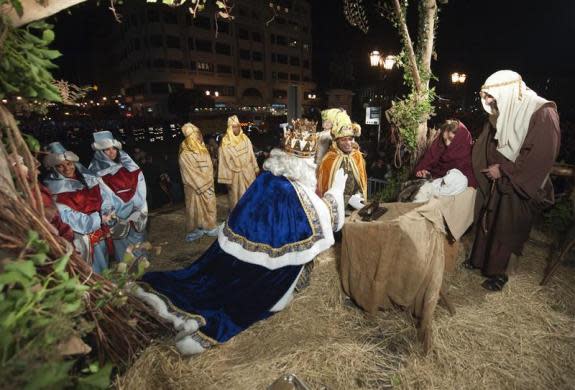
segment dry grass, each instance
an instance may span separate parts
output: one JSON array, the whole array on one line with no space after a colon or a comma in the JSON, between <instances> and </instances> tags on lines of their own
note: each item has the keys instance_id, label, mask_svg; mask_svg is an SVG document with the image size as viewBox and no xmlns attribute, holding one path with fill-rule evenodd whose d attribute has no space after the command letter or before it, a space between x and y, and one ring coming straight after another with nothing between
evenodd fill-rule
<instances>
[{"instance_id":1,"label":"dry grass","mask_svg":"<svg viewBox=\"0 0 575 390\"><path fill-rule=\"evenodd\" d=\"M450 288L449 295L458 312L453 318L440 306L436 311L434 322L434 350L427 356L422 356L412 319L403 312L392 311L370 316L353 306L342 294L336 269L337 247L321 255L313 271L310 286L296 297L294 301L285 311L257 324L225 344L196 357L183 358L168 344L159 344L147 349L116 385L123 389L264 389L282 374L289 372L296 374L312 389L381 389L390 387L432 389L493 389L506 388L539 389L575 387L575 269L563 267L547 287L538 287L547 254L540 245L527 244L525 257L521 258L515 272L503 293L487 293L479 286L483 279L479 274L460 269L448 278ZM210 242L190 244L198 249L207 246Z\"/></svg>"}]
</instances>

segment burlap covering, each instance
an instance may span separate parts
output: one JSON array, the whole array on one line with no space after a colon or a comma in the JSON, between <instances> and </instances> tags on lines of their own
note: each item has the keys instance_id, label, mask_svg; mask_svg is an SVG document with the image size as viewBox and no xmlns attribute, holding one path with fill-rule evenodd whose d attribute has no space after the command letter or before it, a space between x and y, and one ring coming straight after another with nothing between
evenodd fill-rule
<instances>
[{"instance_id":1,"label":"burlap covering","mask_svg":"<svg viewBox=\"0 0 575 390\"><path fill-rule=\"evenodd\" d=\"M411 203L394 203L382 204L390 210L378 220L373 222L362 222L357 214L353 214L344 226L340 270L343 289L361 307L370 313L374 313L381 309L389 308L394 304L399 305L411 311L414 316L420 319L419 331L426 350L431 346L431 323L442 285L446 261L445 254L446 234L439 200L433 199L424 205ZM457 249L452 247L448 252L453 259L457 253ZM453 266L455 261L451 259L447 263Z\"/></svg>"}]
</instances>

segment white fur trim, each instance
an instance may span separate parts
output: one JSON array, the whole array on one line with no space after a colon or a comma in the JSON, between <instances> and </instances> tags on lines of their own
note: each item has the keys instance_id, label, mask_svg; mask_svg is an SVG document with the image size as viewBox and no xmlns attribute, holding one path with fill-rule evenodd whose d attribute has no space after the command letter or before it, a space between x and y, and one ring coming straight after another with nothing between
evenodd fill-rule
<instances>
[{"instance_id":1,"label":"white fur trim","mask_svg":"<svg viewBox=\"0 0 575 390\"><path fill-rule=\"evenodd\" d=\"M333 227L333 231L339 232L342 229L345 222L345 210L344 197L342 192L330 189L325 194L330 194L336 201L337 205L337 217L336 226Z\"/></svg>"},{"instance_id":2,"label":"white fur trim","mask_svg":"<svg viewBox=\"0 0 575 390\"><path fill-rule=\"evenodd\" d=\"M300 252L290 252L278 257L270 257L268 254L260 252L252 252L245 249L239 244L231 241L224 235L222 227L218 235L218 242L223 251L245 262L262 266L267 268L273 270L289 265L301 265L306 263L315 258L315 256L331 247L335 243L332 230L330 213L325 203L317 196L313 190L306 187L300 184L299 188L305 191L312 203L318 215L320 224L324 238L315 242L311 248Z\"/></svg>"},{"instance_id":3,"label":"white fur trim","mask_svg":"<svg viewBox=\"0 0 575 390\"><path fill-rule=\"evenodd\" d=\"M46 168L52 168L66 161L70 161L75 163L79 161L79 157L74 153L70 151L67 151L63 153L50 153L44 158L43 163Z\"/></svg>"},{"instance_id":4,"label":"white fur trim","mask_svg":"<svg viewBox=\"0 0 575 390\"><path fill-rule=\"evenodd\" d=\"M205 348L202 347L198 341L194 340L191 336L187 336L176 342L176 347L182 355L192 355L201 353L205 351Z\"/></svg>"},{"instance_id":5,"label":"white fur trim","mask_svg":"<svg viewBox=\"0 0 575 390\"><path fill-rule=\"evenodd\" d=\"M162 318L170 322L174 327L174 329L180 332L180 337L184 334L190 334L196 332L199 328L199 323L193 319L184 319L174 313L170 312L165 302L160 297L155 294L144 291L140 286L134 285L130 285L132 293L147 304Z\"/></svg>"},{"instance_id":6,"label":"white fur trim","mask_svg":"<svg viewBox=\"0 0 575 390\"><path fill-rule=\"evenodd\" d=\"M104 150L109 148L114 147L120 150L122 149L122 145L118 140L114 139L103 139L105 140L97 141L93 142L92 145L93 150Z\"/></svg>"},{"instance_id":7,"label":"white fur trim","mask_svg":"<svg viewBox=\"0 0 575 390\"><path fill-rule=\"evenodd\" d=\"M302 268L298 274L298 275L290 287L286 292L276 303L270 310L272 312L277 312L282 310L290 304L293 299L293 293L297 284L298 281L304 269L304 267L302 267Z\"/></svg>"}]
</instances>

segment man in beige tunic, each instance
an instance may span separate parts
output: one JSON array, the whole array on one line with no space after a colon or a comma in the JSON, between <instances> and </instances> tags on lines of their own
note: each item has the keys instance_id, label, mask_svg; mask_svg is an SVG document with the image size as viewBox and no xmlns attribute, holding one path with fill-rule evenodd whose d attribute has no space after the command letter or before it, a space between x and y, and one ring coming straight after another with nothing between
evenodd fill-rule
<instances>
[{"instance_id":1,"label":"man in beige tunic","mask_svg":"<svg viewBox=\"0 0 575 390\"><path fill-rule=\"evenodd\" d=\"M234 115L228 118L228 124L226 134L222 140L219 150L218 175L218 182L228 186L229 209L232 210L246 190L254 180L259 170L251 142L247 136L242 131L238 117Z\"/></svg>"},{"instance_id":2,"label":"man in beige tunic","mask_svg":"<svg viewBox=\"0 0 575 390\"><path fill-rule=\"evenodd\" d=\"M203 141L202 135L197 126L187 122L181 129L186 139L180 144L179 157L179 162L186 201L186 223L187 233L186 240L191 242L201 237L205 234L212 237L217 236L218 230L216 224L216 198L214 190L213 167L210 155Z\"/></svg>"}]
</instances>

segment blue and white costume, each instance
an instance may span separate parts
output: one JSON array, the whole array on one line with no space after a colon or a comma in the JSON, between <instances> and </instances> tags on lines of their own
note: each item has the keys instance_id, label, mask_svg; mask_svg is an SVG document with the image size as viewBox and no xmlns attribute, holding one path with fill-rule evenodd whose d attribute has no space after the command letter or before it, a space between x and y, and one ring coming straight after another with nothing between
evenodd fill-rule
<instances>
[{"instance_id":1,"label":"blue and white costume","mask_svg":"<svg viewBox=\"0 0 575 390\"><path fill-rule=\"evenodd\" d=\"M144 288L137 288L136 295L154 307L180 331L176 345L182 354L198 353L213 345L225 342L257 321L264 319L281 310L290 303L296 283L305 264L313 260L319 254L334 244L333 232L342 228L344 220L343 189L346 177L341 173L341 188L328 191L323 199L317 197L314 187L269 171L264 171L247 190L222 226L217 240L196 262L184 269L166 272L153 272L145 274L141 284ZM315 176L315 165L310 158L310 174Z\"/></svg>"},{"instance_id":2,"label":"blue and white costume","mask_svg":"<svg viewBox=\"0 0 575 390\"><path fill-rule=\"evenodd\" d=\"M145 231L148 214L148 208L146 199L147 191L144 176L139 167L128 154L123 151L121 143L114 138L111 132L107 131L93 132L94 142L91 147L96 151L88 168L103 181L111 190L114 194L113 200L114 208L117 218L117 222L112 228L115 256L118 261L122 260L128 245L139 243L145 240ZM112 147L117 148L118 156L115 160L111 160L103 151Z\"/></svg>"},{"instance_id":3,"label":"blue and white costume","mask_svg":"<svg viewBox=\"0 0 575 390\"><path fill-rule=\"evenodd\" d=\"M65 149L59 142L53 142L48 147L50 153L43 162L50 172L44 183L50 192L61 216L62 221L69 225L75 233L73 242L76 249L87 262L91 264L95 272L100 273L108 267L109 252L112 248L109 229L102 221L101 216L111 212L113 195L106 186L80 163L77 155ZM74 178L66 178L54 168L66 160L74 162L76 170Z\"/></svg>"}]
</instances>

